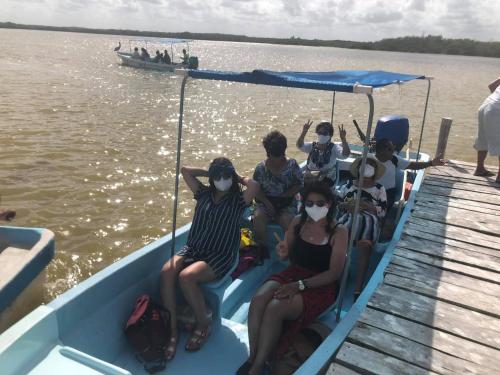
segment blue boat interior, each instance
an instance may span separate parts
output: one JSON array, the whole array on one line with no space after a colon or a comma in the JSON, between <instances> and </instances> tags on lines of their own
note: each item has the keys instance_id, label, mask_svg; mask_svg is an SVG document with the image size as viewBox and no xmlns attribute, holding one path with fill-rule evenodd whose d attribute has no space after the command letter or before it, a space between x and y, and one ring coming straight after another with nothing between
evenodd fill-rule
<instances>
[{"instance_id":1,"label":"blue boat interior","mask_svg":"<svg viewBox=\"0 0 500 375\"><path fill-rule=\"evenodd\" d=\"M64 369L64 373L79 374L147 374L142 365L135 357L123 333L123 329L138 296L147 293L159 301L159 280L161 267L170 257L171 233L151 243L109 266L60 296L49 304L38 308L0 336L0 366L3 375L26 374L53 374L55 369ZM271 275L283 269L287 264L278 260L273 250L271 256L263 265L251 269L233 281L229 276L203 287L207 302L213 310L214 329L211 336L200 352L188 353L183 348L187 337L186 333L182 334L175 358L170 362L162 373L175 374L234 374L236 369L246 360L248 355L247 318L251 298L259 286ZM341 307L341 318L347 315L353 305L353 285L357 251L353 249L349 272L346 294ZM391 242L378 243L371 256L368 280L374 272L381 272L377 267ZM335 331L337 324L335 317L339 305L335 305L318 318ZM180 249L185 243L191 225L187 225L176 231L176 248ZM276 241L272 232L282 232L275 223L268 226L268 248L274 249ZM351 157L338 163L340 170L347 170L355 158ZM401 194L403 177L401 172L398 176L398 187ZM427 155L420 154L421 160L428 160ZM408 205L404 211L412 209ZM321 358L325 363L329 358ZM418 189L418 183L412 189Z\"/></svg>"}]
</instances>

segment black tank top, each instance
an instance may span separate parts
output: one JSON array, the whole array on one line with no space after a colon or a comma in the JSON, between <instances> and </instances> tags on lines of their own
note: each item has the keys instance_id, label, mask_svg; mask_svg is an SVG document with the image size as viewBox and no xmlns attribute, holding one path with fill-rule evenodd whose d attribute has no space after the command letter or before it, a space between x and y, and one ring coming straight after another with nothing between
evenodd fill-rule
<instances>
[{"instance_id":1,"label":"black tank top","mask_svg":"<svg viewBox=\"0 0 500 375\"><path fill-rule=\"evenodd\" d=\"M330 244L333 233L329 236L327 244L318 245L310 243L302 239L299 234L296 240L291 259L292 263L296 264L307 269L320 273L329 269L332 249ZM333 230L335 232L336 225Z\"/></svg>"}]
</instances>

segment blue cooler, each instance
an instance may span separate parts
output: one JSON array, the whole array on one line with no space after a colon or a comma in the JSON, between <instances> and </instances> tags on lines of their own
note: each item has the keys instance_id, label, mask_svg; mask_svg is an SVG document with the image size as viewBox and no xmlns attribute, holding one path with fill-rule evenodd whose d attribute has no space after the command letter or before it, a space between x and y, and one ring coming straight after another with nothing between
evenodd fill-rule
<instances>
[{"instance_id":1,"label":"blue cooler","mask_svg":"<svg viewBox=\"0 0 500 375\"><path fill-rule=\"evenodd\" d=\"M377 123L374 136L375 140L377 141L380 139L386 138L390 140L394 145L398 154L407 142L409 135L409 122L408 118L400 115L389 115L380 118Z\"/></svg>"}]
</instances>

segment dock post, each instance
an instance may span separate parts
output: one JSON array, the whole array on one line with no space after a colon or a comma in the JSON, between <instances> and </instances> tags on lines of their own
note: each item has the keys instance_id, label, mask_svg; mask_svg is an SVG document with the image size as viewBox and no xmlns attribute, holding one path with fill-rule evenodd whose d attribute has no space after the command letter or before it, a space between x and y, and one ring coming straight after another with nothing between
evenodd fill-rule
<instances>
[{"instance_id":1,"label":"dock post","mask_svg":"<svg viewBox=\"0 0 500 375\"><path fill-rule=\"evenodd\" d=\"M435 157L444 158L446 150L447 143L449 135L452 122L452 118L442 118L440 129L437 146L436 150Z\"/></svg>"}]
</instances>

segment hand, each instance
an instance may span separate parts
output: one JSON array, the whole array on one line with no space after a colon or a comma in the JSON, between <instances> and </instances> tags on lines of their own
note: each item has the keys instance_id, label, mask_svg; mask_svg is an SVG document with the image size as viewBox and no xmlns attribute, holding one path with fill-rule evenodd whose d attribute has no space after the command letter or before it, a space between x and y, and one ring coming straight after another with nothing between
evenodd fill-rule
<instances>
[{"instance_id":1,"label":"hand","mask_svg":"<svg viewBox=\"0 0 500 375\"><path fill-rule=\"evenodd\" d=\"M443 166L447 164L447 160L441 159L440 156L438 156L432 160L431 161L431 166Z\"/></svg>"},{"instance_id":2,"label":"hand","mask_svg":"<svg viewBox=\"0 0 500 375\"><path fill-rule=\"evenodd\" d=\"M287 259L289 254L287 242L281 239L274 231L274 235L278 242L276 246L276 252L280 260L285 260Z\"/></svg>"},{"instance_id":3,"label":"hand","mask_svg":"<svg viewBox=\"0 0 500 375\"><path fill-rule=\"evenodd\" d=\"M299 293L299 287L298 282L291 282L293 283L286 284L279 287L274 293L273 297L280 300L285 299L289 299L290 302L292 298L295 294Z\"/></svg>"},{"instance_id":4,"label":"hand","mask_svg":"<svg viewBox=\"0 0 500 375\"><path fill-rule=\"evenodd\" d=\"M303 132L306 133L307 133L309 129L313 123L310 119L303 125Z\"/></svg>"},{"instance_id":5,"label":"hand","mask_svg":"<svg viewBox=\"0 0 500 375\"><path fill-rule=\"evenodd\" d=\"M339 127L338 125L339 133L339 135L342 141L345 142L346 142L346 129L345 131L344 127L342 123Z\"/></svg>"}]
</instances>

